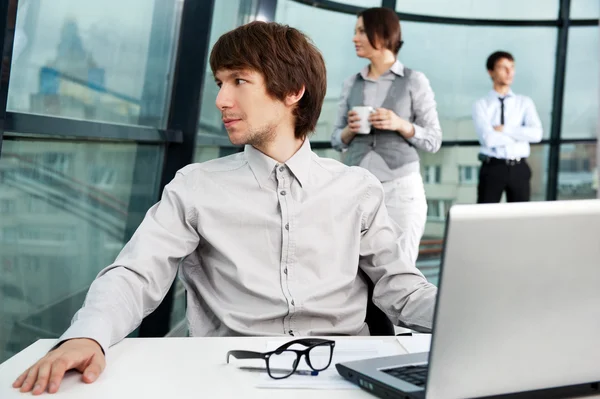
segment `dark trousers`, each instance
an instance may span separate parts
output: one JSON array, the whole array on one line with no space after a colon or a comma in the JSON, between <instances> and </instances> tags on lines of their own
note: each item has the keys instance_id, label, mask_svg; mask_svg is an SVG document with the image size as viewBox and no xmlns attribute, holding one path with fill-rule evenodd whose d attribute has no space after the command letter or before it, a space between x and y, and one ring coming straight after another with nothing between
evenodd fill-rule
<instances>
[{"instance_id":1,"label":"dark trousers","mask_svg":"<svg viewBox=\"0 0 600 399\"><path fill-rule=\"evenodd\" d=\"M479 175L478 194L477 203L496 203L500 201L505 190L507 202L524 202L530 200L530 190L531 169L524 159L519 162L501 160L494 157L482 162Z\"/></svg>"}]
</instances>

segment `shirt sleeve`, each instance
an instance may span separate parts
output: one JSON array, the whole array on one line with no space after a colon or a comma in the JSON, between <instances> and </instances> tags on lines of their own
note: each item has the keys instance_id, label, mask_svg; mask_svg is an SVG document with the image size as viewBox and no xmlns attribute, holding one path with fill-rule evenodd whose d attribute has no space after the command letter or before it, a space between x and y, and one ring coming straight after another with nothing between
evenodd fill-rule
<instances>
[{"instance_id":1,"label":"shirt sleeve","mask_svg":"<svg viewBox=\"0 0 600 399\"><path fill-rule=\"evenodd\" d=\"M180 260L195 250L199 243L199 236L196 229L197 221L197 212L189 203L188 188L186 184L186 176L180 171L173 180L164 189L160 202L151 208L129 242L124 247L113 264L102 270L91 285L82 308L75 314L70 327L59 339L58 344L66 340L76 338L88 338L96 340L105 352L108 348L121 340L137 327L145 317L153 311L161 302L175 279Z\"/></svg>"},{"instance_id":2,"label":"shirt sleeve","mask_svg":"<svg viewBox=\"0 0 600 399\"><path fill-rule=\"evenodd\" d=\"M352 86L356 80L356 76L352 76L344 82L338 104L338 108L336 121L334 127L334 131L331 138L331 143L333 148L338 151L342 151L347 149L348 145L344 143L341 138L342 131L347 125L347 115L349 110L348 103L348 98Z\"/></svg>"},{"instance_id":3,"label":"shirt sleeve","mask_svg":"<svg viewBox=\"0 0 600 399\"><path fill-rule=\"evenodd\" d=\"M495 131L487 116L485 108L485 102L480 100L473 105L472 116L475 128L480 144L484 147L490 148L499 147L510 145L515 143L514 139L503 133Z\"/></svg>"},{"instance_id":4,"label":"shirt sleeve","mask_svg":"<svg viewBox=\"0 0 600 399\"><path fill-rule=\"evenodd\" d=\"M543 132L542 125L534 103L530 98L524 98L524 119L521 125L505 125L503 129L503 133L508 136L517 141L522 141L532 143L537 143L542 140Z\"/></svg>"},{"instance_id":5,"label":"shirt sleeve","mask_svg":"<svg viewBox=\"0 0 600 399\"><path fill-rule=\"evenodd\" d=\"M414 120L413 124L415 131L415 135L407 140L416 147L422 150L433 153L437 152L440 148L442 140L442 131L439 120L437 110L437 106L430 83L426 76L422 72L413 71L411 83L412 96L412 104L414 112Z\"/></svg>"},{"instance_id":6,"label":"shirt sleeve","mask_svg":"<svg viewBox=\"0 0 600 399\"><path fill-rule=\"evenodd\" d=\"M373 301L390 319L394 324L423 332L428 332L432 329L434 309L437 293L437 289L433 284L429 283L403 249L401 243L406 239L402 236L408 232L402 232L389 216L384 201L384 191L380 182L373 176L369 174L369 188L368 193L361 203L363 208L362 233L359 265L374 283Z\"/></svg>"}]
</instances>

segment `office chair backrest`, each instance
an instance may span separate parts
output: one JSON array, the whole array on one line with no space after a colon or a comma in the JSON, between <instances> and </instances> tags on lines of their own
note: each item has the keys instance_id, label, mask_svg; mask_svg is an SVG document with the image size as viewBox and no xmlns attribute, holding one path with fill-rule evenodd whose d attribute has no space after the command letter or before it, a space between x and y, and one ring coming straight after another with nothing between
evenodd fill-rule
<instances>
[{"instance_id":1,"label":"office chair backrest","mask_svg":"<svg viewBox=\"0 0 600 399\"><path fill-rule=\"evenodd\" d=\"M365 322L369 328L371 336L394 336L395 332L394 325L385 314L385 313L374 304L372 300L374 285L369 277L361 270L362 276L368 287L368 298Z\"/></svg>"}]
</instances>

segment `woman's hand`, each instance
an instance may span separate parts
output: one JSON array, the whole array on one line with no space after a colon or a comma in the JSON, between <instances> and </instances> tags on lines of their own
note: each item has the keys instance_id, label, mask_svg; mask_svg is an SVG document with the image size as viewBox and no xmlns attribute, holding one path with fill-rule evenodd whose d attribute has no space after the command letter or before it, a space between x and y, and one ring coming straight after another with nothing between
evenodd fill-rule
<instances>
[{"instance_id":1,"label":"woman's hand","mask_svg":"<svg viewBox=\"0 0 600 399\"><path fill-rule=\"evenodd\" d=\"M347 127L350 132L355 134L359 132L361 126L360 117L356 111L350 110L347 115L347 119L348 123Z\"/></svg>"},{"instance_id":2,"label":"woman's hand","mask_svg":"<svg viewBox=\"0 0 600 399\"><path fill-rule=\"evenodd\" d=\"M393 111L383 108L378 108L370 115L369 120L373 127L384 130L391 130L397 132L406 138L410 138L414 136L414 126L409 122L396 115Z\"/></svg>"},{"instance_id":3,"label":"woman's hand","mask_svg":"<svg viewBox=\"0 0 600 399\"><path fill-rule=\"evenodd\" d=\"M360 130L361 124L359 115L354 111L350 110L347 115L347 119L348 123L346 127L342 130L341 137L342 142L347 145L353 140L359 130Z\"/></svg>"}]
</instances>

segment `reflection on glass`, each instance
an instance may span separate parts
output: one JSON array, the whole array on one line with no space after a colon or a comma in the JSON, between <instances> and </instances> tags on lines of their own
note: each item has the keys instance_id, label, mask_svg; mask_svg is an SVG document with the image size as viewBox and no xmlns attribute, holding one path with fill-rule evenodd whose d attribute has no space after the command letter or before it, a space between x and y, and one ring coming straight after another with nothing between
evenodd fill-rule
<instances>
[{"instance_id":1,"label":"reflection on glass","mask_svg":"<svg viewBox=\"0 0 600 399\"><path fill-rule=\"evenodd\" d=\"M597 198L598 192L598 162L596 154L597 143L580 143L576 144L565 144L561 145L559 166L558 189L557 198L563 200Z\"/></svg>"},{"instance_id":2,"label":"reflection on glass","mask_svg":"<svg viewBox=\"0 0 600 399\"><path fill-rule=\"evenodd\" d=\"M156 194L162 156L158 146L155 151L142 151L146 159L140 159L140 152L135 144L93 144L89 143L16 141L4 140L0 163L0 304L0 363L39 338L56 338L69 326L71 318L82 304L89 285L101 269L112 263L126 241L126 227L129 211L136 206L132 201L152 202ZM132 179L136 161L143 162L149 177L144 183Z\"/></svg>"},{"instance_id":3,"label":"reflection on glass","mask_svg":"<svg viewBox=\"0 0 600 399\"><path fill-rule=\"evenodd\" d=\"M396 3L396 11L401 12L434 16L447 17L477 19L506 19L523 20L532 19L536 20L553 19L557 19L559 10L559 0L530 0L526 1L518 0L490 1L456 0L449 2L437 0L398 0Z\"/></svg>"},{"instance_id":4,"label":"reflection on glass","mask_svg":"<svg viewBox=\"0 0 600 399\"><path fill-rule=\"evenodd\" d=\"M177 0L109 0L102 2L86 2L75 0L21 0L19 4L9 94L8 110L12 111L127 124L149 124L159 127L163 126L167 95L170 85L172 51L174 52Z\"/></svg>"},{"instance_id":5,"label":"reflection on glass","mask_svg":"<svg viewBox=\"0 0 600 399\"><path fill-rule=\"evenodd\" d=\"M597 133L599 100L598 101L599 83L598 71L600 67L599 54L599 30L597 25L592 27L573 27L569 29L563 112L561 138L595 138Z\"/></svg>"}]
</instances>

